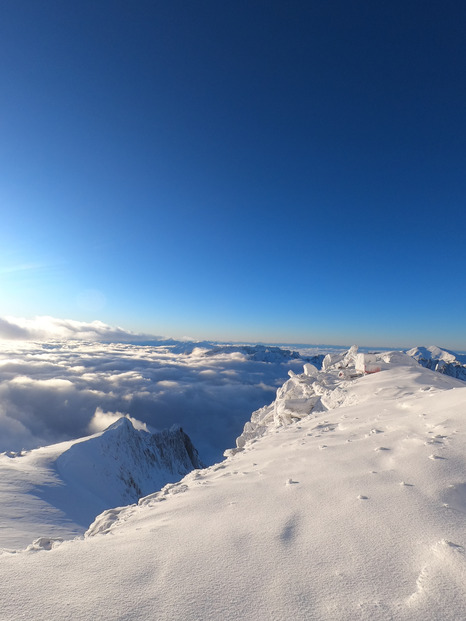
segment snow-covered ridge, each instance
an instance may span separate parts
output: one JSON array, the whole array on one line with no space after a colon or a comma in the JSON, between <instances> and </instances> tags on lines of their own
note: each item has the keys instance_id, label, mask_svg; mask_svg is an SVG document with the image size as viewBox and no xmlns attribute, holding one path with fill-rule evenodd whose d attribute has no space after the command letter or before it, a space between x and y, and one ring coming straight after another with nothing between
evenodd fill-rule
<instances>
[{"instance_id":1,"label":"snow-covered ridge","mask_svg":"<svg viewBox=\"0 0 466 621\"><path fill-rule=\"evenodd\" d=\"M427 347L416 347L407 351L407 354L415 359L418 363L424 367L452 377L466 381L466 356L442 349L436 346L431 346Z\"/></svg>"},{"instance_id":2,"label":"snow-covered ridge","mask_svg":"<svg viewBox=\"0 0 466 621\"><path fill-rule=\"evenodd\" d=\"M416 347L407 352L393 351L375 352L371 354L360 354L356 345L347 351L328 354L322 360L321 370L309 363L305 363L302 375L289 372L290 378L277 391L276 398L272 403L253 412L250 421L246 422L243 432L236 440L237 450L242 450L247 443L263 435L269 430L300 420L310 415L353 404L359 400L349 388L353 380L365 374L365 369L371 368L375 371L386 370L395 366L417 366L418 363L427 368L458 379L466 380L466 366L462 366L453 353L433 346L428 348ZM225 454L229 455L232 450L227 450Z\"/></svg>"},{"instance_id":3,"label":"snow-covered ridge","mask_svg":"<svg viewBox=\"0 0 466 621\"><path fill-rule=\"evenodd\" d=\"M5 485L0 484L0 500L3 510L2 528L0 532L0 547L22 547L39 537L58 537L69 538L83 533L98 514L111 507L121 506L136 502L139 498L160 489L169 482L175 482L194 469L203 467L196 449L187 435L178 427L154 433L135 428L128 418L122 417L104 431L88 437L17 454L11 453L0 454L0 477ZM21 515L21 522L17 520L16 515Z\"/></svg>"}]
</instances>

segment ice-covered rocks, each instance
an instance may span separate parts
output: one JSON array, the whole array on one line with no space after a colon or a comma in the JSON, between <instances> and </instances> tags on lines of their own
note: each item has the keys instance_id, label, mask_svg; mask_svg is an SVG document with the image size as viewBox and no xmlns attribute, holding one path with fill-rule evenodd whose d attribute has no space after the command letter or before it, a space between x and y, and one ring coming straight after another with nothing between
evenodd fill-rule
<instances>
[{"instance_id":1,"label":"ice-covered rocks","mask_svg":"<svg viewBox=\"0 0 466 621\"><path fill-rule=\"evenodd\" d=\"M256 411L245 425L242 433L236 440L237 447L233 452L243 449L247 443L264 435L268 430L293 423L307 416L353 403L355 398L344 388L350 383L363 376L396 366L417 366L416 362L411 356L399 351L391 351L368 353L360 353L357 346L352 346L348 351L327 354L323 359L320 372L311 362L304 364L303 374L299 374L289 371L289 379L277 390L275 402ZM226 455L232 452L227 450Z\"/></svg>"},{"instance_id":2,"label":"ice-covered rocks","mask_svg":"<svg viewBox=\"0 0 466 621\"><path fill-rule=\"evenodd\" d=\"M355 362L358 351L355 345L346 352L326 355L323 360L321 372L314 365L308 362L304 364L303 373L298 375L289 370L289 378L277 391L276 398L273 403L255 411L244 427L243 432L236 440L237 449L243 449L246 443L264 435L269 428L275 428L295 422L315 412L325 411L327 407L325 398L331 393L342 379L342 373L349 372L349 376L355 376Z\"/></svg>"}]
</instances>

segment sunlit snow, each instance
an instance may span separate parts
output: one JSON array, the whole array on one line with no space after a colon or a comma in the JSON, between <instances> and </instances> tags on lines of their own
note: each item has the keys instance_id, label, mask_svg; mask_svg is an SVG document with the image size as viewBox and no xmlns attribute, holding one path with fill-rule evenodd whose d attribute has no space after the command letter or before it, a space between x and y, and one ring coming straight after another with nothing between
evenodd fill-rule
<instances>
[{"instance_id":1,"label":"sunlit snow","mask_svg":"<svg viewBox=\"0 0 466 621\"><path fill-rule=\"evenodd\" d=\"M458 379L426 369L401 352L379 356L380 373L357 374L351 355L330 360L322 373L307 366L305 373L291 375L262 417L260 433L251 433L224 461L203 470L198 469L127 507L110 509L96 518L84 538L64 542L39 539L25 551L5 552L0 557L0 590L4 619L29 618L40 620L76 619L247 620L372 620L455 621L466 618L466 445L466 385Z\"/></svg>"}]
</instances>

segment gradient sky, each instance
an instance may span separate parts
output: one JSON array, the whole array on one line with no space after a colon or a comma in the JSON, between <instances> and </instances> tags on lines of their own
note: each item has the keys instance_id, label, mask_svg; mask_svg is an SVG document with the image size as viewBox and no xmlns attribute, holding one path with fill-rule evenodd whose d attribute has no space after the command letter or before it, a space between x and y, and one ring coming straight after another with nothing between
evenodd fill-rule
<instances>
[{"instance_id":1,"label":"gradient sky","mask_svg":"<svg viewBox=\"0 0 466 621\"><path fill-rule=\"evenodd\" d=\"M436 344L466 350L466 280L464 275L466 230L466 4L461 1L379 1L139 0L82 0L78 2L10 0L2 4L0 26L0 315L50 315L86 321L97 319L129 329L163 335L218 339L400 346Z\"/></svg>"}]
</instances>

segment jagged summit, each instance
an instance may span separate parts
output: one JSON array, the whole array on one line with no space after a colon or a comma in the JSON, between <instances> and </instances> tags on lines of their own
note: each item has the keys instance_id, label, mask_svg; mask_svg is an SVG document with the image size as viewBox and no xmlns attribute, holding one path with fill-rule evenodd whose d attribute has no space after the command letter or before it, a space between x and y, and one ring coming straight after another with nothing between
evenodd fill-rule
<instances>
[{"instance_id":1,"label":"jagged summit","mask_svg":"<svg viewBox=\"0 0 466 621\"><path fill-rule=\"evenodd\" d=\"M105 434L112 430L117 429L119 429L134 430L134 426L132 422L130 421L128 417L124 416L121 416L120 418L106 428L103 433Z\"/></svg>"},{"instance_id":2,"label":"jagged summit","mask_svg":"<svg viewBox=\"0 0 466 621\"><path fill-rule=\"evenodd\" d=\"M177 480L193 469L203 467L199 457L188 436L179 427L151 434L144 430L137 430L128 418L122 417L106 429L102 434L74 444L57 459L57 468L64 480L84 488L109 507L135 502L142 496L155 491L167 483Z\"/></svg>"},{"instance_id":3,"label":"jagged summit","mask_svg":"<svg viewBox=\"0 0 466 621\"><path fill-rule=\"evenodd\" d=\"M105 509L137 502L140 497L157 491L170 482L175 482L192 470L203 466L197 451L187 434L179 427L154 433L141 429L136 429L130 419L122 417L102 432L77 440L33 450L13 459L5 454L0 455L0 476L10 483L7 488L0 490L0 497L5 515L9 513L8 506L13 506L12 515L17 511L23 515L19 528L13 517L10 525L4 526L0 533L0 547L24 546L39 536L58 536L67 538L83 532L97 515Z\"/></svg>"}]
</instances>

